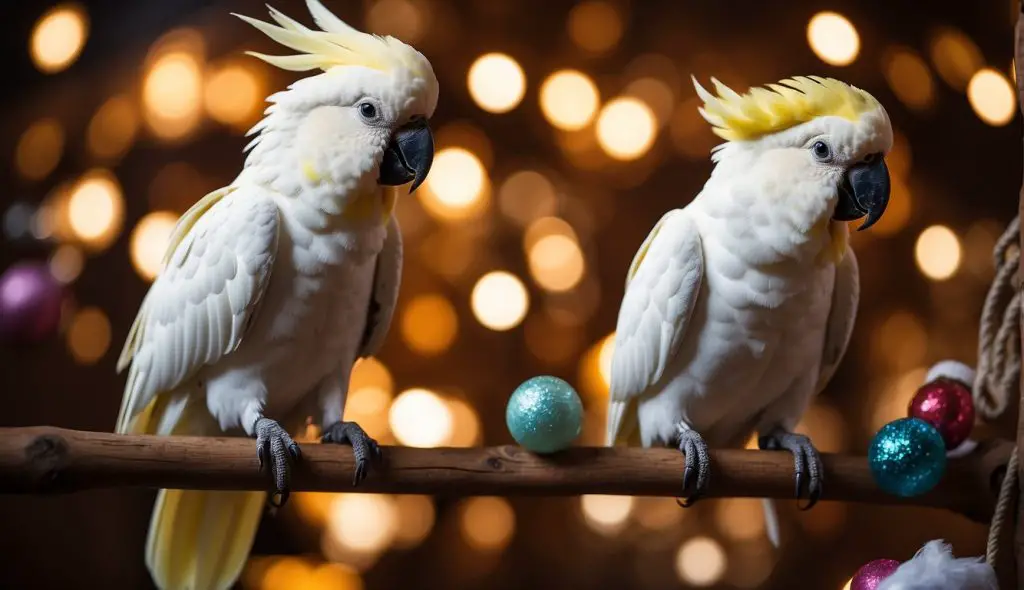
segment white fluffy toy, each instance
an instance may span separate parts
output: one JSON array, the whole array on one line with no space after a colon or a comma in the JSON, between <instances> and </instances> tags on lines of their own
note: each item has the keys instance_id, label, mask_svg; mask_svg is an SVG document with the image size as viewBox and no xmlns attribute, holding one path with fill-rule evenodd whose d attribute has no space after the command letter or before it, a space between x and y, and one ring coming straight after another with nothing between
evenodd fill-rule
<instances>
[{"instance_id":1,"label":"white fluffy toy","mask_svg":"<svg viewBox=\"0 0 1024 590\"><path fill-rule=\"evenodd\" d=\"M877 590L999 590L994 569L980 558L954 558L950 546L941 540L934 540L929 542L910 560L902 564L888 577L877 586Z\"/></svg>"}]
</instances>

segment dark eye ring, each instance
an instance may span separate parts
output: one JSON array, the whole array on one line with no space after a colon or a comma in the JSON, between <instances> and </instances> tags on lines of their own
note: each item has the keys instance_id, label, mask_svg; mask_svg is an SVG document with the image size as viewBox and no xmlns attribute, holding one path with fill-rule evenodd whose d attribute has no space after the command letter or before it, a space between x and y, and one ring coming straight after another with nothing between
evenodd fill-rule
<instances>
[{"instance_id":1,"label":"dark eye ring","mask_svg":"<svg viewBox=\"0 0 1024 590\"><path fill-rule=\"evenodd\" d=\"M361 115L364 119L371 120L375 119L377 116L377 108L372 103L368 102L364 102L359 105L359 111Z\"/></svg>"},{"instance_id":2,"label":"dark eye ring","mask_svg":"<svg viewBox=\"0 0 1024 590\"><path fill-rule=\"evenodd\" d=\"M831 148L824 141L816 141L811 148L814 157L820 161L828 161L832 156Z\"/></svg>"}]
</instances>

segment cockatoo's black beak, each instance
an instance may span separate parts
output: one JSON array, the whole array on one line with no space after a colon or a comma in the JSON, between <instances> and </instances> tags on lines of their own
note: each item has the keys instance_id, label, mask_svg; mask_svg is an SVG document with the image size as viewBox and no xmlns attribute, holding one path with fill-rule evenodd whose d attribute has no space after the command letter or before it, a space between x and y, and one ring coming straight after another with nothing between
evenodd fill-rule
<instances>
[{"instance_id":1,"label":"cockatoo's black beak","mask_svg":"<svg viewBox=\"0 0 1024 590\"><path fill-rule=\"evenodd\" d=\"M843 179L838 188L839 198L832 219L839 221L851 221L867 216L865 222L858 227L858 231L864 230L875 224L882 216L887 206L890 195L890 175L882 154L873 154L865 160L850 167L845 173Z\"/></svg>"},{"instance_id":2,"label":"cockatoo's black beak","mask_svg":"<svg viewBox=\"0 0 1024 590\"><path fill-rule=\"evenodd\" d=\"M381 164L378 183L382 185L397 186L412 182L410 193L416 190L426 178L431 167L434 155L434 145L432 133L425 117L415 117L410 122L396 130L385 150Z\"/></svg>"}]
</instances>

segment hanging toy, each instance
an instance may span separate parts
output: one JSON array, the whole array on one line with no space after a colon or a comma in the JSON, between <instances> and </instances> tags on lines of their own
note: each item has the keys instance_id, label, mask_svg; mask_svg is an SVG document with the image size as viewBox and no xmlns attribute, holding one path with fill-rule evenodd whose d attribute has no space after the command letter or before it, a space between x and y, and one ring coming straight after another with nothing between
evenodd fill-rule
<instances>
[{"instance_id":1,"label":"hanging toy","mask_svg":"<svg viewBox=\"0 0 1024 590\"><path fill-rule=\"evenodd\" d=\"M882 581L891 575L900 565L900 561L889 559L877 559L866 564L859 569L853 577L850 583L849 590L878 590Z\"/></svg>"},{"instance_id":2,"label":"hanging toy","mask_svg":"<svg viewBox=\"0 0 1024 590\"><path fill-rule=\"evenodd\" d=\"M908 406L908 415L923 420L936 428L944 440L947 451L951 451L961 446L968 439L974 424L975 412L970 384L974 382L974 372L970 367L955 361L943 361L933 366L926 378L926 383L920 387Z\"/></svg>"},{"instance_id":3,"label":"hanging toy","mask_svg":"<svg viewBox=\"0 0 1024 590\"><path fill-rule=\"evenodd\" d=\"M538 376L525 381L513 393L509 400L506 411L506 422L510 432L518 444L531 451L544 454L565 450L581 433L583 408L576 390L564 380L550 376Z\"/></svg>"},{"instance_id":4,"label":"hanging toy","mask_svg":"<svg viewBox=\"0 0 1024 590\"><path fill-rule=\"evenodd\" d=\"M869 465L876 482L882 489L897 496L910 497L922 494L933 488L942 477L946 464L946 451L945 442L937 429L930 424L917 418L902 418L893 421L882 427L871 442L868 455Z\"/></svg>"},{"instance_id":5,"label":"hanging toy","mask_svg":"<svg viewBox=\"0 0 1024 590\"><path fill-rule=\"evenodd\" d=\"M61 314L63 291L62 287L51 275L46 264L36 262L20 262L8 268L0 277L0 340L12 343L34 343L42 341L55 333L58 327Z\"/></svg>"},{"instance_id":6,"label":"hanging toy","mask_svg":"<svg viewBox=\"0 0 1024 590\"><path fill-rule=\"evenodd\" d=\"M980 558L954 558L950 546L939 540L932 540L925 544L912 559L902 564L877 586L877 590L999 590L994 569ZM851 584L851 590L858 588Z\"/></svg>"}]
</instances>

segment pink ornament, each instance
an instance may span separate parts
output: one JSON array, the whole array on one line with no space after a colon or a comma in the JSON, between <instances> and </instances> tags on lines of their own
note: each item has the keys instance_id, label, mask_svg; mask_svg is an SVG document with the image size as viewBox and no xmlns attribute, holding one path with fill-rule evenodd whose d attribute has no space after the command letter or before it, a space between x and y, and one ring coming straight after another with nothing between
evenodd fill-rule
<instances>
[{"instance_id":1,"label":"pink ornament","mask_svg":"<svg viewBox=\"0 0 1024 590\"><path fill-rule=\"evenodd\" d=\"M974 425L975 415L971 390L960 381L944 377L939 377L921 387L917 392L910 403L908 411L909 416L918 418L932 425L938 430L945 442L947 450L952 450L960 446L969 436Z\"/></svg>"},{"instance_id":2,"label":"pink ornament","mask_svg":"<svg viewBox=\"0 0 1024 590\"><path fill-rule=\"evenodd\" d=\"M45 264L33 262L22 262L9 267L0 277L0 339L10 342L36 343L56 333L59 323L63 294L62 286L53 278Z\"/></svg>"},{"instance_id":3,"label":"pink ornament","mask_svg":"<svg viewBox=\"0 0 1024 590\"><path fill-rule=\"evenodd\" d=\"M876 590L880 583L889 576L900 566L900 562L890 559L879 559L870 562L861 567L852 578L850 585L850 590Z\"/></svg>"}]
</instances>

